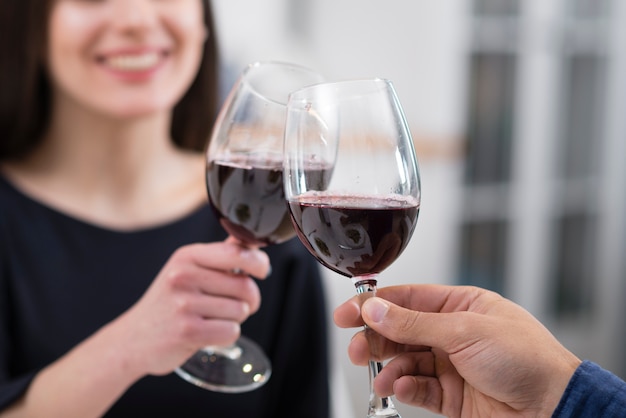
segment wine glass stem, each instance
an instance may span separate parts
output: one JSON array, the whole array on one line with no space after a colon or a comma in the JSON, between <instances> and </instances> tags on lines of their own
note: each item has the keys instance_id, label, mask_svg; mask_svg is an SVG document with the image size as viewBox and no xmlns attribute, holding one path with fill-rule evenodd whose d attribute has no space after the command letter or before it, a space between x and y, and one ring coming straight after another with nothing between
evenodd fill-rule
<instances>
[{"instance_id":1,"label":"wine glass stem","mask_svg":"<svg viewBox=\"0 0 626 418\"><path fill-rule=\"evenodd\" d=\"M373 387L373 381L382 369L383 364L375 360L369 360L369 387L370 391L368 413L367 418L383 417L390 418L401 418L394 405L390 397L381 397L376 394ZM376 275L354 277L352 280L356 288L357 293L360 297L361 304L367 299L376 295L376 288L377 282ZM370 346L370 350L374 358L378 358L378 347L380 336L366 325L364 328Z\"/></svg>"}]
</instances>

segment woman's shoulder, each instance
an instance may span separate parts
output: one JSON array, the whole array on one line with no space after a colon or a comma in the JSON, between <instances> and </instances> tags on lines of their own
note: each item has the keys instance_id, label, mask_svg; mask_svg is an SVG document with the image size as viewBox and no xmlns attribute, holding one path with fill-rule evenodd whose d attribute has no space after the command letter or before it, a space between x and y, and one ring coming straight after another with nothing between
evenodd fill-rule
<instances>
[{"instance_id":1,"label":"woman's shoulder","mask_svg":"<svg viewBox=\"0 0 626 418\"><path fill-rule=\"evenodd\" d=\"M21 205L26 198L8 179L0 169L0 223L4 221L8 215Z\"/></svg>"},{"instance_id":2,"label":"woman's shoulder","mask_svg":"<svg viewBox=\"0 0 626 418\"><path fill-rule=\"evenodd\" d=\"M49 210L45 204L29 194L23 191L0 167L0 222L7 224L13 224L19 220L31 218L34 213Z\"/></svg>"},{"instance_id":3,"label":"woman's shoulder","mask_svg":"<svg viewBox=\"0 0 626 418\"><path fill-rule=\"evenodd\" d=\"M13 171L7 169L7 166L0 163L0 217L5 218L11 215L24 215L23 211L36 206L41 206L41 203L29 194L25 192L16 180L15 176L11 174Z\"/></svg>"},{"instance_id":4,"label":"woman's shoulder","mask_svg":"<svg viewBox=\"0 0 626 418\"><path fill-rule=\"evenodd\" d=\"M20 192L5 176L0 169L0 248L5 249L10 247L10 241L11 229L22 229L22 225L28 226L28 215L29 211L27 203L27 197ZM25 235L34 231L24 231ZM0 258L2 255L5 251L0 251Z\"/></svg>"},{"instance_id":5,"label":"woman's shoulder","mask_svg":"<svg viewBox=\"0 0 626 418\"><path fill-rule=\"evenodd\" d=\"M40 221L41 215L49 211L44 205L25 193L4 173L0 169L0 242L0 247L3 245L8 245L17 237L22 237L25 239L30 239L34 236L39 236L43 233Z\"/></svg>"}]
</instances>

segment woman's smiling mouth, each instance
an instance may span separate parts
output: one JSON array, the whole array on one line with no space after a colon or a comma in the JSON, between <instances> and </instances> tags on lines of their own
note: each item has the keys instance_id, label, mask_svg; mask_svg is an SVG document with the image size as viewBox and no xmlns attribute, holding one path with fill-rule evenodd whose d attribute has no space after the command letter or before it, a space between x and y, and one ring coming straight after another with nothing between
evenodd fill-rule
<instances>
[{"instance_id":1,"label":"woman's smiling mouth","mask_svg":"<svg viewBox=\"0 0 626 418\"><path fill-rule=\"evenodd\" d=\"M151 70L158 65L167 54L166 52L148 51L147 52L137 53L126 53L99 57L98 61L109 68L115 70L119 71L138 72Z\"/></svg>"}]
</instances>

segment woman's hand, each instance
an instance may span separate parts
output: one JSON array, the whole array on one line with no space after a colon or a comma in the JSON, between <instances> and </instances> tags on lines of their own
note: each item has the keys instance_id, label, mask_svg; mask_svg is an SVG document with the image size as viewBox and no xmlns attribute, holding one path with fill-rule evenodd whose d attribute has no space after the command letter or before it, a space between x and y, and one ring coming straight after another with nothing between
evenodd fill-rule
<instances>
[{"instance_id":1,"label":"woman's hand","mask_svg":"<svg viewBox=\"0 0 626 418\"><path fill-rule=\"evenodd\" d=\"M261 250L243 247L230 238L224 242L188 245L177 250L169 259L141 299L117 320L118 326L124 327L128 341L126 347L129 365L146 374L166 374L178 367L198 349L207 345L227 345L236 341L240 334L240 324L260 307L260 293L257 285L251 277L264 278L270 273L269 257Z\"/></svg>"},{"instance_id":2,"label":"woman's hand","mask_svg":"<svg viewBox=\"0 0 626 418\"><path fill-rule=\"evenodd\" d=\"M383 369L374 382L375 391L382 396L395 395L398 401L452 417L492 417L515 416L549 417L556 407L571 377L581 361L561 345L549 331L523 308L493 292L473 287L426 285L405 285L378 289L377 297L365 301L360 308L357 296L336 308L334 318L339 327L356 327L366 324L385 338L382 342L366 338L363 332L356 334L349 346L349 355L353 363L363 365L372 357L371 352L376 352L379 359L394 357Z\"/></svg>"}]
</instances>

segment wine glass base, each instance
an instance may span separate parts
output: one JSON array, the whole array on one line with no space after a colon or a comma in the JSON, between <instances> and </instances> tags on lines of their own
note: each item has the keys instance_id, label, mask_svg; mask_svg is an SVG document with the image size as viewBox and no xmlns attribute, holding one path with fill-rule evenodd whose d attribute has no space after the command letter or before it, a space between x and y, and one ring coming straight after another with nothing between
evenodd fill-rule
<instances>
[{"instance_id":1,"label":"wine glass base","mask_svg":"<svg viewBox=\"0 0 626 418\"><path fill-rule=\"evenodd\" d=\"M235 348L222 350L206 348L197 352L184 364L174 371L188 382L208 390L226 393L241 393L251 391L264 385L269 379L271 375L271 364L257 345L244 337L240 337Z\"/></svg>"},{"instance_id":2,"label":"wine glass base","mask_svg":"<svg viewBox=\"0 0 626 418\"><path fill-rule=\"evenodd\" d=\"M401 417L395 408L391 408L389 409L376 411L374 412L370 410L367 416L367 418L401 418Z\"/></svg>"}]
</instances>

